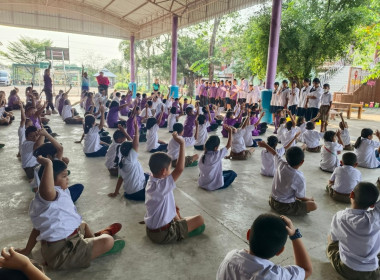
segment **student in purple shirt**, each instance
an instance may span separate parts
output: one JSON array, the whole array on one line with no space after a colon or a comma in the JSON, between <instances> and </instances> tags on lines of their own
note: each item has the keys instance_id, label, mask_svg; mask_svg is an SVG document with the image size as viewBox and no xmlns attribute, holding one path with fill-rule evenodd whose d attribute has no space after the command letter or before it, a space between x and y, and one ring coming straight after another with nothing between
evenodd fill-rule
<instances>
[{"instance_id":1,"label":"student in purple shirt","mask_svg":"<svg viewBox=\"0 0 380 280\"><path fill-rule=\"evenodd\" d=\"M116 101L112 101L110 105L108 114L107 115L107 124L109 128L117 128L119 123L122 122L126 123L127 122L123 119L119 118L119 111L125 107L129 106L128 105L128 103L119 106L119 103Z\"/></svg>"},{"instance_id":2,"label":"student in purple shirt","mask_svg":"<svg viewBox=\"0 0 380 280\"><path fill-rule=\"evenodd\" d=\"M184 132L183 137L192 137L196 119L197 119L198 115L199 117L200 109L198 102L196 105L197 112L195 113L192 106L190 107L189 105L186 109L186 115L187 115L186 119L184 123Z\"/></svg>"},{"instance_id":3,"label":"student in purple shirt","mask_svg":"<svg viewBox=\"0 0 380 280\"><path fill-rule=\"evenodd\" d=\"M120 110L120 114L123 116L128 116L129 112L129 108L130 107L126 106L121 109ZM127 102L126 95L122 95L121 98L120 102L120 106L125 105L123 104L127 104Z\"/></svg>"},{"instance_id":4,"label":"student in purple shirt","mask_svg":"<svg viewBox=\"0 0 380 280\"><path fill-rule=\"evenodd\" d=\"M210 88L210 102L211 104L215 104L216 100L217 94L218 89L216 85L216 82L212 82L212 86Z\"/></svg>"},{"instance_id":5,"label":"student in purple shirt","mask_svg":"<svg viewBox=\"0 0 380 280\"><path fill-rule=\"evenodd\" d=\"M15 110L20 109L20 104L19 106L20 100L20 99L18 95L17 96L18 90L19 89L15 88L13 90L12 89L8 98L8 108L7 106L6 111L11 110Z\"/></svg>"}]
</instances>

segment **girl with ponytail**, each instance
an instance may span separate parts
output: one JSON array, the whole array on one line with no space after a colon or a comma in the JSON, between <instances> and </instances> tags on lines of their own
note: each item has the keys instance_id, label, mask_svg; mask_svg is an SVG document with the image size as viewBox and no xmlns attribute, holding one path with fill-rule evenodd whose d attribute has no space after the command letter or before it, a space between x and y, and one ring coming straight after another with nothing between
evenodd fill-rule
<instances>
[{"instance_id":1,"label":"girl with ponytail","mask_svg":"<svg viewBox=\"0 0 380 280\"><path fill-rule=\"evenodd\" d=\"M124 188L124 197L131 200L140 201L145 201L145 189L147 182L149 178L149 174L145 174L141 165L138 159L139 136L139 132L138 125L136 119L134 121L135 133L133 141L127 141L123 142L120 146L120 153L121 157L118 164L119 178L114 192L107 195L110 197L116 197L119 193L122 183Z\"/></svg>"},{"instance_id":2,"label":"girl with ponytail","mask_svg":"<svg viewBox=\"0 0 380 280\"><path fill-rule=\"evenodd\" d=\"M218 136L214 135L209 137L205 144L205 149L203 154L199 163L199 171L200 173L198 181L199 186L207 190L214 190L226 188L231 185L234 180L238 175L232 170L222 171L222 162L223 158L227 155L232 143L232 128L226 125L225 124L224 128L228 133L228 139L226 147L219 150L220 140Z\"/></svg>"},{"instance_id":3,"label":"girl with ponytail","mask_svg":"<svg viewBox=\"0 0 380 280\"><path fill-rule=\"evenodd\" d=\"M132 142L132 139L121 124L118 124L118 129L114 132L113 137L113 141L110 145L106 155L106 158L105 165L109 171L110 175L113 176L118 176L119 153L119 152L121 144L127 140Z\"/></svg>"},{"instance_id":4,"label":"girl with ponytail","mask_svg":"<svg viewBox=\"0 0 380 280\"><path fill-rule=\"evenodd\" d=\"M361 136L359 137L354 145L355 151L356 156L357 154L358 166L366 168L380 168L380 158L379 154L380 150L380 142L373 140L373 135L374 133L372 129L368 128L364 128L361 132ZM380 141L380 131L376 130L375 134Z\"/></svg>"}]
</instances>

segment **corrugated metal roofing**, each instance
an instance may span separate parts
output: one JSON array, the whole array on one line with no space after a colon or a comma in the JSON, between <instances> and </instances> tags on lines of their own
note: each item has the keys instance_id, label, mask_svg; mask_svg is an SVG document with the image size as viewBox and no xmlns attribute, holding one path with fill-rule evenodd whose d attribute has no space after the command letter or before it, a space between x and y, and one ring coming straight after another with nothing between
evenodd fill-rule
<instances>
[{"instance_id":1,"label":"corrugated metal roofing","mask_svg":"<svg viewBox=\"0 0 380 280\"><path fill-rule=\"evenodd\" d=\"M150 0L0 0L0 24L12 26L50 30L116 38L127 39L133 34L138 39L143 39L160 35L171 31L172 15L179 15L179 27L185 27L228 13L269 1L267 0Z\"/></svg>"}]
</instances>

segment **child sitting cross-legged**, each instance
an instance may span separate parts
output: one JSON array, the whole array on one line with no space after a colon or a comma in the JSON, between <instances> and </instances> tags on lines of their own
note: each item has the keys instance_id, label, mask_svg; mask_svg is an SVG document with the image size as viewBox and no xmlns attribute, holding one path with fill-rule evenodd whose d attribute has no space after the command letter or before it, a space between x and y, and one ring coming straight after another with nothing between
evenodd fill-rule
<instances>
[{"instance_id":1,"label":"child sitting cross-legged","mask_svg":"<svg viewBox=\"0 0 380 280\"><path fill-rule=\"evenodd\" d=\"M97 233L93 234L88 225L82 221L82 217L78 213L76 208L71 198L68 188L68 173L66 164L63 161L57 160L52 161L39 155L37 159L41 165L42 175L39 189L31 203L29 211L33 226L26 248L18 251L26 255L30 253L38 241L41 241L41 250L42 256L49 268L56 269L67 269L88 267L92 260L100 256L118 252L124 248L125 244L123 240L115 240L111 237L121 229L121 224L114 224L107 228Z\"/></svg>"},{"instance_id":2,"label":"child sitting cross-legged","mask_svg":"<svg viewBox=\"0 0 380 280\"><path fill-rule=\"evenodd\" d=\"M315 123L311 121L308 121L306 125L306 131L302 133L301 138L301 142L305 143L306 149L306 151L314 153L319 153L321 150L320 139L323 137L324 133L321 133L315 130Z\"/></svg>"},{"instance_id":3,"label":"child sitting cross-legged","mask_svg":"<svg viewBox=\"0 0 380 280\"><path fill-rule=\"evenodd\" d=\"M173 160L166 153L158 152L154 153L150 158L149 162L149 166L152 173L146 187L146 197L145 201L146 209L146 213L144 219L146 226L146 232L149 239L156 243L163 244L176 242L186 238L201 234L205 229L204 221L203 217L199 215L195 216L182 218L176 206L173 191L176 187L175 183L179 178L185 167L185 141L174 131L173 136L180 146L179 155L175 169L171 173L170 166Z\"/></svg>"},{"instance_id":4,"label":"child sitting cross-legged","mask_svg":"<svg viewBox=\"0 0 380 280\"><path fill-rule=\"evenodd\" d=\"M341 164L343 165L336 168L335 169L329 181L329 183L326 189L329 193L330 197L337 201L348 203L350 203L350 194L353 190L356 185L361 181L361 175L360 171L356 169L358 163L356 154L352 152L348 152L343 154Z\"/></svg>"},{"instance_id":5,"label":"child sitting cross-legged","mask_svg":"<svg viewBox=\"0 0 380 280\"><path fill-rule=\"evenodd\" d=\"M324 140L324 144L322 148L321 147L321 152L320 169L324 171L332 173L335 169L337 167L341 164L340 163L338 156L342 151L343 149L343 143L341 137L340 138L341 133L338 129L337 132L331 131L326 131L323 136ZM338 142L335 141L338 139Z\"/></svg>"},{"instance_id":6,"label":"child sitting cross-legged","mask_svg":"<svg viewBox=\"0 0 380 280\"><path fill-rule=\"evenodd\" d=\"M378 201L379 191L374 184L367 182L360 182L350 194L350 199L351 207L336 213L333 218L331 224L330 236L328 237L327 256L335 270L346 279L380 279L379 258L380 260L380 248L379 244L380 236L380 202Z\"/></svg>"},{"instance_id":7,"label":"child sitting cross-legged","mask_svg":"<svg viewBox=\"0 0 380 280\"><path fill-rule=\"evenodd\" d=\"M284 216L278 216L271 214L262 214L256 218L247 234L247 238L249 242L249 250L242 249L240 250L233 250L229 252L222 262L217 272L216 280L226 280L237 279L242 280L265 279L272 280L279 279L303 280L308 278L312 273L312 265L311 260L301 239L302 236L299 230L295 228L291 220ZM284 251L286 242L289 236L293 248L295 265L283 266L277 265L270 261L271 258L278 256Z\"/></svg>"},{"instance_id":8,"label":"child sitting cross-legged","mask_svg":"<svg viewBox=\"0 0 380 280\"><path fill-rule=\"evenodd\" d=\"M281 214L292 215L303 215L317 209L317 206L313 198L309 198L305 196L306 190L306 184L304 176L302 172L298 170L302 165L304 161L304 153L300 147L291 147L286 152L286 161L272 148L267 144L262 141L257 144L267 149L275 158L276 170L272 185L272 192L269 201L269 203L272 209Z\"/></svg>"}]
</instances>

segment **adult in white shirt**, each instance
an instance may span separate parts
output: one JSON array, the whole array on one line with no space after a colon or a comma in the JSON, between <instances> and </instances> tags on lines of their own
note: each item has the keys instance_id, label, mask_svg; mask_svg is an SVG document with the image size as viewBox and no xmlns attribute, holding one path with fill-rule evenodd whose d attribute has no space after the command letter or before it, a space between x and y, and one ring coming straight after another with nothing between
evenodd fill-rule
<instances>
[{"instance_id":1,"label":"adult in white shirt","mask_svg":"<svg viewBox=\"0 0 380 280\"><path fill-rule=\"evenodd\" d=\"M313 81L313 86L307 96L306 103L307 112L306 113L306 120L309 121L312 119L314 119L317 115L319 111L321 98L323 91L322 87L320 85L320 80L316 77Z\"/></svg>"},{"instance_id":2,"label":"adult in white shirt","mask_svg":"<svg viewBox=\"0 0 380 280\"><path fill-rule=\"evenodd\" d=\"M303 87L300 91L299 94L297 112L297 116L306 117L306 103L307 97L310 92L311 88L310 83L310 79L306 78L303 81Z\"/></svg>"}]
</instances>

